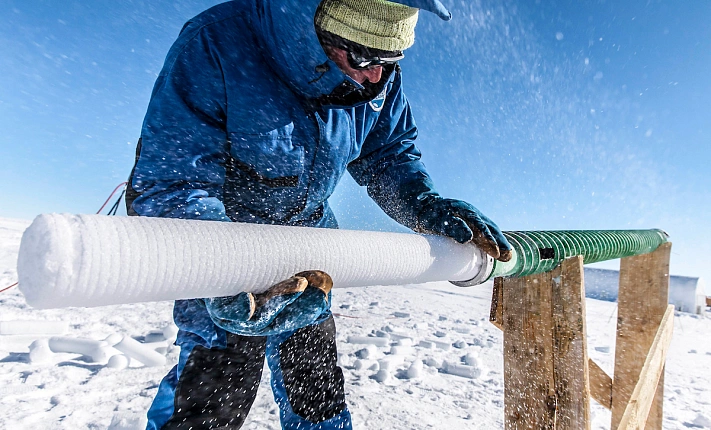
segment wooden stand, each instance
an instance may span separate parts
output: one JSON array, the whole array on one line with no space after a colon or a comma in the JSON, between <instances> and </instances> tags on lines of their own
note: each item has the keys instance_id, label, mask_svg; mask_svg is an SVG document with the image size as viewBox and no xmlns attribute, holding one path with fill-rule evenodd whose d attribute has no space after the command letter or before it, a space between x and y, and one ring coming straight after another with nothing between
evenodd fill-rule
<instances>
[{"instance_id":1,"label":"wooden stand","mask_svg":"<svg viewBox=\"0 0 711 430\"><path fill-rule=\"evenodd\" d=\"M668 306L669 257L671 244L664 244L652 253L623 259L620 274L619 307L614 381L587 356L585 317L585 297L582 257L572 257L550 272L519 278L495 278L490 321L504 331L504 365L505 429L590 429L590 397L612 411L612 428L631 429L662 429L663 368L673 326L673 306Z\"/></svg>"}]
</instances>

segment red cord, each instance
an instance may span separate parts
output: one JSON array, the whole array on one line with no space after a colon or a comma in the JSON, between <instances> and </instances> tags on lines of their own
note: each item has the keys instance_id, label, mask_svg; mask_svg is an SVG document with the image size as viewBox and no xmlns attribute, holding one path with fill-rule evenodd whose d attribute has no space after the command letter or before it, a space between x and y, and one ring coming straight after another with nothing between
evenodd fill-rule
<instances>
[{"instance_id":1,"label":"red cord","mask_svg":"<svg viewBox=\"0 0 711 430\"><path fill-rule=\"evenodd\" d=\"M18 285L17 281L16 283L13 284L8 287L4 288L5 289L0 290L0 293L4 292Z\"/></svg>"},{"instance_id":2,"label":"red cord","mask_svg":"<svg viewBox=\"0 0 711 430\"><path fill-rule=\"evenodd\" d=\"M117 186L112 192L101 207L97 212L98 215L105 207L112 198L117 191L123 186L127 185L127 182L123 182Z\"/></svg>"}]
</instances>

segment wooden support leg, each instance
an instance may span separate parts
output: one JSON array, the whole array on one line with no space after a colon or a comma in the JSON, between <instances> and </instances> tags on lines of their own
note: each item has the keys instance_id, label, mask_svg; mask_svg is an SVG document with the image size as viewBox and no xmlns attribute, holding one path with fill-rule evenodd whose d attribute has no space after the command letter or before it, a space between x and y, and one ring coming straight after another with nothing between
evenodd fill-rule
<instances>
[{"instance_id":1,"label":"wooden support leg","mask_svg":"<svg viewBox=\"0 0 711 430\"><path fill-rule=\"evenodd\" d=\"M670 243L665 243L652 253L621 259L618 305L618 317L613 390L612 397L612 428L617 429L638 380L641 371L667 307L668 301ZM664 377L662 373L655 398L650 411L645 429L650 430L662 430L662 408Z\"/></svg>"},{"instance_id":2,"label":"wooden support leg","mask_svg":"<svg viewBox=\"0 0 711 430\"><path fill-rule=\"evenodd\" d=\"M501 320L504 336L505 429L589 429L589 387L585 338L584 309L584 293L581 257L573 257L551 272L521 278L501 279L496 281L496 294L499 305L492 308L492 320Z\"/></svg>"},{"instance_id":3,"label":"wooden support leg","mask_svg":"<svg viewBox=\"0 0 711 430\"><path fill-rule=\"evenodd\" d=\"M503 301L504 363L505 428L509 430L538 429L555 429L555 385L553 380L552 343L552 334L551 273L546 273L519 278L504 279L502 283Z\"/></svg>"},{"instance_id":4,"label":"wooden support leg","mask_svg":"<svg viewBox=\"0 0 711 430\"><path fill-rule=\"evenodd\" d=\"M560 268L560 278L553 278L553 317L555 326L554 335L554 364L556 388L556 395L558 400L556 422L556 429L590 429L590 394L585 314L585 294L583 278L583 258L578 256L564 260Z\"/></svg>"}]
</instances>

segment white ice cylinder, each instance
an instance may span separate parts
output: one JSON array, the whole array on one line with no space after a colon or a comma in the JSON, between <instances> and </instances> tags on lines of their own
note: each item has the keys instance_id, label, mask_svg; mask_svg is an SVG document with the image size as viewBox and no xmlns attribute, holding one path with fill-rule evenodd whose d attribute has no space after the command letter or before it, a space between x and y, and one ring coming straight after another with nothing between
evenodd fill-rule
<instances>
[{"instance_id":1,"label":"white ice cylinder","mask_svg":"<svg viewBox=\"0 0 711 430\"><path fill-rule=\"evenodd\" d=\"M379 365L378 361L374 360L362 359L356 359L353 366L355 370L361 370L365 369L370 370L379 370Z\"/></svg>"},{"instance_id":2,"label":"white ice cylinder","mask_svg":"<svg viewBox=\"0 0 711 430\"><path fill-rule=\"evenodd\" d=\"M390 342L389 338L378 337L362 336L347 336L347 343L356 344L373 345L377 347L383 347L387 346Z\"/></svg>"},{"instance_id":3,"label":"white ice cylinder","mask_svg":"<svg viewBox=\"0 0 711 430\"><path fill-rule=\"evenodd\" d=\"M379 360L378 359L379 367L382 370L393 371L404 362L404 357L397 355L391 355Z\"/></svg>"},{"instance_id":4,"label":"white ice cylinder","mask_svg":"<svg viewBox=\"0 0 711 430\"><path fill-rule=\"evenodd\" d=\"M167 324L162 330L163 335L166 341L170 344L174 343L177 337L178 331L179 331L178 327L174 324Z\"/></svg>"},{"instance_id":5,"label":"white ice cylinder","mask_svg":"<svg viewBox=\"0 0 711 430\"><path fill-rule=\"evenodd\" d=\"M126 355L122 354L118 354L110 357L107 364L107 367L115 369L120 370L126 369L130 364L130 358Z\"/></svg>"},{"instance_id":6,"label":"white ice cylinder","mask_svg":"<svg viewBox=\"0 0 711 430\"><path fill-rule=\"evenodd\" d=\"M48 363L52 361L53 353L49 347L48 340L46 339L37 339L30 344L29 349L29 359L31 363L38 364Z\"/></svg>"},{"instance_id":7,"label":"white ice cylinder","mask_svg":"<svg viewBox=\"0 0 711 430\"><path fill-rule=\"evenodd\" d=\"M408 369L407 368L406 375L407 379L414 379L421 378L423 373L424 365L421 359L415 359L412 363Z\"/></svg>"},{"instance_id":8,"label":"white ice cylinder","mask_svg":"<svg viewBox=\"0 0 711 430\"><path fill-rule=\"evenodd\" d=\"M116 412L112 418L111 422L107 430L128 430L145 429L148 424L146 414L135 414L128 411L124 411L122 412Z\"/></svg>"},{"instance_id":9,"label":"white ice cylinder","mask_svg":"<svg viewBox=\"0 0 711 430\"><path fill-rule=\"evenodd\" d=\"M486 258L476 246L459 244L449 238L398 233L371 232L143 217L114 217L95 215L43 214L37 217L23 235L18 258L19 287L30 305L39 308L54 308L72 306L95 306L141 302L235 295L243 291L258 292L303 270L324 270L332 276L335 287L349 287L419 283L434 281L465 281L477 277Z\"/></svg>"},{"instance_id":10,"label":"white ice cylinder","mask_svg":"<svg viewBox=\"0 0 711 430\"><path fill-rule=\"evenodd\" d=\"M0 321L0 335L60 335L65 333L68 328L68 323L60 321L22 320L16 320L14 321Z\"/></svg>"},{"instance_id":11,"label":"white ice cylinder","mask_svg":"<svg viewBox=\"0 0 711 430\"><path fill-rule=\"evenodd\" d=\"M459 376L471 379L476 379L480 377L481 373L481 369L473 366L461 364L454 363L445 361L443 364L443 371L451 375Z\"/></svg>"},{"instance_id":12,"label":"white ice cylinder","mask_svg":"<svg viewBox=\"0 0 711 430\"><path fill-rule=\"evenodd\" d=\"M389 371L385 369L380 369L373 377L377 382L382 383L388 381L391 377L391 375Z\"/></svg>"},{"instance_id":13,"label":"white ice cylinder","mask_svg":"<svg viewBox=\"0 0 711 430\"><path fill-rule=\"evenodd\" d=\"M65 337L59 337L55 336L48 339L48 344L51 351L57 353L61 352L66 353L71 353L84 355L90 357L95 362L102 362L107 360L110 355L110 350L106 342L89 339Z\"/></svg>"},{"instance_id":14,"label":"white ice cylinder","mask_svg":"<svg viewBox=\"0 0 711 430\"><path fill-rule=\"evenodd\" d=\"M138 361L149 367L160 366L164 365L166 362L166 357L152 349L152 348L137 341L129 336L122 336L117 334L113 334L106 338L107 343L117 350L123 353L129 357Z\"/></svg>"}]
</instances>

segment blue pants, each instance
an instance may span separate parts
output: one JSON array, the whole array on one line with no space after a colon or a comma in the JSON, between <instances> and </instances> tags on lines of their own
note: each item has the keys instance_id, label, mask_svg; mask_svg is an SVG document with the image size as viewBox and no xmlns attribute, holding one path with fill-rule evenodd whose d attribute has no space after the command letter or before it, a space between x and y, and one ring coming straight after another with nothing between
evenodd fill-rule
<instances>
[{"instance_id":1,"label":"blue pants","mask_svg":"<svg viewBox=\"0 0 711 430\"><path fill-rule=\"evenodd\" d=\"M294 331L266 337L248 337L226 332L203 318L199 301L181 301L176 303L175 316L176 322L181 329L177 343L181 348L179 362L164 378L148 413L148 430L217 428L240 429L257 394L265 357L271 372L271 386L279 408L282 428L290 430L311 430L352 429L350 414L345 402L343 373L336 363L335 323L329 311L314 324ZM182 326L189 322L192 331L185 331Z\"/></svg>"}]
</instances>

